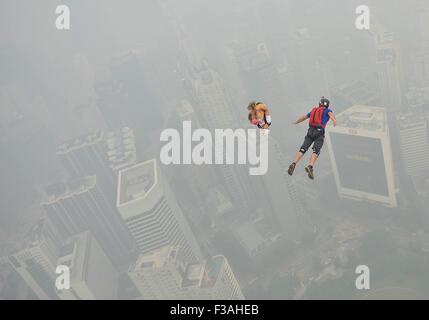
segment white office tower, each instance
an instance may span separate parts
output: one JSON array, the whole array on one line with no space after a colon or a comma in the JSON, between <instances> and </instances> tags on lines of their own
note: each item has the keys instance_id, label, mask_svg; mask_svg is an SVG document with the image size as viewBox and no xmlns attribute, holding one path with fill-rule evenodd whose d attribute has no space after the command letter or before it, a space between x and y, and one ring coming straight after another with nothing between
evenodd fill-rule
<instances>
[{"instance_id":1,"label":"white office tower","mask_svg":"<svg viewBox=\"0 0 429 320\"><path fill-rule=\"evenodd\" d=\"M398 46L394 43L393 34L392 32L382 31L381 30L375 34L376 59L377 69L379 88L381 96L381 101L384 106L395 109L399 109L402 105L401 79L400 70L401 58Z\"/></svg>"},{"instance_id":2,"label":"white office tower","mask_svg":"<svg viewBox=\"0 0 429 320\"><path fill-rule=\"evenodd\" d=\"M62 246L62 240L54 227L47 218L39 220L24 237L23 245L21 249L9 255L9 260L12 266L39 299L43 300L58 299L55 290L55 283L57 260L60 255L60 251Z\"/></svg>"},{"instance_id":3,"label":"white office tower","mask_svg":"<svg viewBox=\"0 0 429 320\"><path fill-rule=\"evenodd\" d=\"M184 254L189 261L198 261L201 257L200 249L195 237L191 230L185 217L173 193L158 167L155 158L120 171L119 173L118 184L117 207L122 217L129 229L142 254L150 252L166 245L176 245L182 250L184 250Z\"/></svg>"},{"instance_id":4,"label":"white office tower","mask_svg":"<svg viewBox=\"0 0 429 320\"><path fill-rule=\"evenodd\" d=\"M69 238L61 251L61 256L58 260L57 265L62 266L68 266L70 273L70 288L57 291L59 298L65 300L112 300L117 298L118 280L118 273L105 253L96 240L88 230Z\"/></svg>"},{"instance_id":5,"label":"white office tower","mask_svg":"<svg viewBox=\"0 0 429 320\"><path fill-rule=\"evenodd\" d=\"M136 263L129 268L129 275L132 281L141 294L143 299L150 300L166 299L169 300L208 299L219 300L244 299L244 297L237 281L225 257L220 255L198 263L186 264L175 246L165 246L152 253L140 256Z\"/></svg>"},{"instance_id":6,"label":"white office tower","mask_svg":"<svg viewBox=\"0 0 429 320\"><path fill-rule=\"evenodd\" d=\"M340 197L377 202L392 207L397 206L395 188L393 162L386 112L385 108L356 105L337 115L338 123L336 127L329 125L326 135L331 160L338 193Z\"/></svg>"},{"instance_id":7,"label":"white office tower","mask_svg":"<svg viewBox=\"0 0 429 320\"><path fill-rule=\"evenodd\" d=\"M407 175L414 177L421 176L422 174L429 173L429 120L428 116L421 112L417 113L410 112L410 113L400 113L397 118L398 122L400 143L401 152L404 165Z\"/></svg>"}]
</instances>

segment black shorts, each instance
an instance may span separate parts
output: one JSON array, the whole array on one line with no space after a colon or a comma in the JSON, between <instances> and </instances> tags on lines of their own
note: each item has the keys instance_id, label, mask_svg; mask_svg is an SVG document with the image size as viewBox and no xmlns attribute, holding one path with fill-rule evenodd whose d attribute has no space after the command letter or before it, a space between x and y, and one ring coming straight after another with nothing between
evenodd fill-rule
<instances>
[{"instance_id":1,"label":"black shorts","mask_svg":"<svg viewBox=\"0 0 429 320\"><path fill-rule=\"evenodd\" d=\"M307 134L302 145L300 149L300 152L304 154L313 143L313 152L318 155L319 155L324 142L325 132L324 134L324 129L320 128L310 127L308 130Z\"/></svg>"}]
</instances>

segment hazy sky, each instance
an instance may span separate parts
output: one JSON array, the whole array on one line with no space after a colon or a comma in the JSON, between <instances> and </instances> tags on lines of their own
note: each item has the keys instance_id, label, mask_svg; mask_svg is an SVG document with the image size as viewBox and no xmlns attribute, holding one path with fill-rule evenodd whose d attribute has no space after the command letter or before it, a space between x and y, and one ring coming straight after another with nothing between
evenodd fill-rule
<instances>
[{"instance_id":1,"label":"hazy sky","mask_svg":"<svg viewBox=\"0 0 429 320\"><path fill-rule=\"evenodd\" d=\"M427 0L369 0L364 3L359 0L180 0L63 0L0 0L0 154L0 221L6 231L11 225L19 236L42 212L38 205L46 185L68 177L69 173L59 163L55 153L57 146L68 139L113 126L131 125L136 134L139 161L147 160L159 148L158 133L168 124L178 120L174 109L182 98L188 98L204 124L204 108L191 89L194 78L184 79L180 72L187 55L207 60L210 68L217 72L227 101L232 102L224 110L231 110L239 127L248 127L245 108L249 100L272 101L273 125L272 133L287 161L293 157L306 132L306 126L294 127L292 123L296 117L307 112L325 91L359 80L364 83L366 92L374 93L379 102L381 93L377 85L378 74L374 36L378 30L393 31L401 94L404 98L411 87L428 87L429 75L429 9ZM322 180L310 185L302 170L289 181L300 193L309 216L317 216L314 223L318 226L319 212L314 213L321 198L323 208L335 215L349 209L338 197L326 144L317 167ZM177 194L179 204L193 206L185 215L199 214L212 191L203 192L194 186L193 192L183 188ZM239 68L252 52L238 53L233 48L256 48L260 43L265 43L269 55L264 66L247 73ZM384 224L382 216L385 212L408 215L415 202L401 191L407 187L399 178L398 187L402 207L390 209L360 203L362 211L373 210L381 216L375 223ZM58 31L55 26L55 7L60 4L69 5L71 13L71 31ZM366 32L355 28L356 6L367 4L371 10L371 29ZM393 147L395 178L404 176L399 139L395 131L390 137ZM167 176L178 186L192 184L187 168L169 168ZM226 193L225 199L233 201L233 195L228 193L228 184L214 180L209 186ZM346 213L334 227L342 230L342 223L356 223ZM406 99L396 111L388 105L389 119L398 111L408 110ZM251 199L256 192L246 185L247 177L240 182ZM130 52L134 52L136 59L120 62ZM205 177L222 176L209 170L201 175ZM255 88L267 96L259 97L249 88ZM296 206L289 205L284 212L292 212ZM238 170L233 172L236 180L241 180ZM255 202L264 204L265 199L256 198ZM280 165L274 176L282 175ZM360 226L370 224L364 218ZM324 252L315 246L314 253ZM334 111L338 101L332 100ZM194 202L201 195L201 203ZM109 89L98 91L104 85Z\"/></svg>"}]
</instances>

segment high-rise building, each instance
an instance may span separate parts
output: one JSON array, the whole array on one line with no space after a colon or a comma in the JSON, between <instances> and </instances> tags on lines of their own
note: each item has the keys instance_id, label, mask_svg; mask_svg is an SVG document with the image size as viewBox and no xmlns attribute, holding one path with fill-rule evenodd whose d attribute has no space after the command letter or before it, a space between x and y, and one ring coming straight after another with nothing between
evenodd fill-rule
<instances>
[{"instance_id":1,"label":"high-rise building","mask_svg":"<svg viewBox=\"0 0 429 320\"><path fill-rule=\"evenodd\" d=\"M187 220L177 202L175 196L159 168L155 159L153 159L123 170L119 171L117 203L117 207L130 232L134 238L142 254L150 252L166 245L177 245L180 250L184 250L184 256L191 261L198 261L201 257L200 249L195 237L190 228Z\"/></svg>"},{"instance_id":2,"label":"high-rise building","mask_svg":"<svg viewBox=\"0 0 429 320\"><path fill-rule=\"evenodd\" d=\"M193 84L193 90L194 98L197 103L199 112L210 130L221 129L234 129L238 127L235 116L235 112L232 108L230 99L224 84L220 75L210 68L206 63L197 73L197 77ZM250 189L248 175L244 167L225 164L219 166L220 176L231 198L234 201L235 211L239 213L249 213L249 206L254 198ZM223 146L217 145L214 150L222 150ZM217 140L216 143L223 143Z\"/></svg>"},{"instance_id":3,"label":"high-rise building","mask_svg":"<svg viewBox=\"0 0 429 320\"><path fill-rule=\"evenodd\" d=\"M424 7L419 8L419 16L417 20L419 27L418 26L419 34L419 39L420 37L418 48L416 54L416 60L417 60L415 72L417 73L416 79L418 83L427 83L429 80L429 18L429 8L425 2Z\"/></svg>"},{"instance_id":4,"label":"high-rise building","mask_svg":"<svg viewBox=\"0 0 429 320\"><path fill-rule=\"evenodd\" d=\"M262 216L255 219L237 223L231 227L234 236L240 244L243 249L250 258L260 258L264 252L270 252L276 244L278 240L282 239L282 234L273 228L271 223Z\"/></svg>"},{"instance_id":5,"label":"high-rise building","mask_svg":"<svg viewBox=\"0 0 429 320\"><path fill-rule=\"evenodd\" d=\"M406 104L409 108L410 110L415 109L413 110L424 111L429 105L429 82L425 85L417 87L415 86L411 86L406 94Z\"/></svg>"},{"instance_id":6,"label":"high-rise building","mask_svg":"<svg viewBox=\"0 0 429 320\"><path fill-rule=\"evenodd\" d=\"M111 202L100 188L98 184L98 179L94 176L85 176L87 177L78 178L56 184L56 188L51 188L51 193L46 195L46 199L41 203L49 218L56 227L62 236L66 238L89 229L100 244L103 249L116 265L125 263L133 250L133 241L127 229L118 212Z\"/></svg>"},{"instance_id":7,"label":"high-rise building","mask_svg":"<svg viewBox=\"0 0 429 320\"><path fill-rule=\"evenodd\" d=\"M204 261L195 263L187 264L183 262L176 247L172 246L165 246L150 254L142 255L129 270L129 275L134 284L140 292L143 299L151 300L162 299L186 299L229 300L244 299L241 289L225 257L220 254Z\"/></svg>"},{"instance_id":8,"label":"high-rise building","mask_svg":"<svg viewBox=\"0 0 429 320\"><path fill-rule=\"evenodd\" d=\"M16 272L21 276L24 281L32 290L37 297L42 300L58 299L55 289L55 283L57 260L60 255L61 249L64 241L55 228L46 217L38 221L24 237L21 249L14 252L9 255L9 261Z\"/></svg>"},{"instance_id":9,"label":"high-rise building","mask_svg":"<svg viewBox=\"0 0 429 320\"><path fill-rule=\"evenodd\" d=\"M136 164L137 154L134 132L130 127L123 127L105 131L99 130L63 143L58 147L57 154L63 164L71 177L78 177L96 175L100 186L109 198L114 204L116 197L116 192L117 172L121 169Z\"/></svg>"},{"instance_id":10,"label":"high-rise building","mask_svg":"<svg viewBox=\"0 0 429 320\"><path fill-rule=\"evenodd\" d=\"M97 95L97 105L100 109L109 128L115 128L127 126L134 129L137 145L146 144L148 140L151 130L158 129L162 116L159 106L160 104L159 97L153 87L153 81L150 81L144 65L145 59L142 59L142 52L138 50L132 50L114 57L110 64L109 72L102 79L98 81L95 87ZM148 119L149 117L151 120L142 125L142 119Z\"/></svg>"},{"instance_id":11,"label":"high-rise building","mask_svg":"<svg viewBox=\"0 0 429 320\"><path fill-rule=\"evenodd\" d=\"M111 202L114 203L115 195L116 176L110 166L108 158L106 141L104 132L100 130L71 140L60 145L57 151L57 155L67 170L71 177L75 178L79 177L96 175L99 187L101 188Z\"/></svg>"},{"instance_id":12,"label":"high-rise building","mask_svg":"<svg viewBox=\"0 0 429 320\"><path fill-rule=\"evenodd\" d=\"M335 101L334 110L337 114L345 110L350 107L350 105L360 104L367 105L379 105L379 100L377 92L373 88L370 84L361 80L354 80L331 88L331 93L330 100Z\"/></svg>"},{"instance_id":13,"label":"high-rise building","mask_svg":"<svg viewBox=\"0 0 429 320\"><path fill-rule=\"evenodd\" d=\"M195 49L180 17L175 14L171 1L157 1L165 17L169 22L176 35L179 44L180 52L178 63L178 72L182 78L183 83L186 90L192 103L195 113L191 118L197 118L199 124L211 130L218 129L232 128L237 128L236 116L237 110L233 108L231 98L220 74L210 68L207 61L203 61ZM234 212L240 214L249 214L249 203L254 199L251 194L249 188L249 182L242 168L236 167L229 165L222 165L217 168L217 173L228 192L228 196L234 200Z\"/></svg>"},{"instance_id":14,"label":"high-rise building","mask_svg":"<svg viewBox=\"0 0 429 320\"><path fill-rule=\"evenodd\" d=\"M134 134L132 129L128 127L123 127L108 131L106 135L107 154L110 167L116 176L119 170L129 167L136 164L137 158L137 153ZM115 183L116 186L116 180Z\"/></svg>"},{"instance_id":15,"label":"high-rise building","mask_svg":"<svg viewBox=\"0 0 429 320\"><path fill-rule=\"evenodd\" d=\"M210 129L223 128L234 128L236 124L235 113L232 108L231 101L224 83L220 75L209 67L206 62L196 73L197 78L195 80L193 84L193 92L199 108L199 111Z\"/></svg>"},{"instance_id":16,"label":"high-rise building","mask_svg":"<svg viewBox=\"0 0 429 320\"><path fill-rule=\"evenodd\" d=\"M239 66L243 81L247 90L247 94L257 100L263 100L269 105L274 107L282 105L282 101L284 102L285 95L288 90L285 90L281 71L276 64L270 55L266 44L262 42L257 44L246 43L233 45L233 50Z\"/></svg>"},{"instance_id":17,"label":"high-rise building","mask_svg":"<svg viewBox=\"0 0 429 320\"><path fill-rule=\"evenodd\" d=\"M67 300L112 300L117 298L118 291L118 272L115 268L112 263L91 233L87 231L67 239L61 251L61 254L56 265L67 266L70 272L70 288L56 291L60 299Z\"/></svg>"},{"instance_id":18,"label":"high-rise building","mask_svg":"<svg viewBox=\"0 0 429 320\"><path fill-rule=\"evenodd\" d=\"M428 3L424 1L420 1L416 7L416 10L418 10L418 16L416 20L418 28L418 34L421 42L424 42L425 44L429 44L429 8Z\"/></svg>"},{"instance_id":19,"label":"high-rise building","mask_svg":"<svg viewBox=\"0 0 429 320\"><path fill-rule=\"evenodd\" d=\"M297 29L293 33L293 37L288 41L293 41L294 45L288 48L289 53L288 58L293 77L294 84L293 89L294 101L307 100L319 95L327 95L324 90L325 84L320 79L321 74L320 74L319 70L322 65L317 62L320 59L315 59L315 52L313 49L318 40L310 29L305 27ZM317 71L318 75L314 75Z\"/></svg>"},{"instance_id":20,"label":"high-rise building","mask_svg":"<svg viewBox=\"0 0 429 320\"><path fill-rule=\"evenodd\" d=\"M265 149L262 143L268 143L268 159L267 172L263 175L249 177L253 184L258 191L258 199L266 199L262 203L260 202L265 217L270 220L275 227L281 232L284 238L292 241L298 240L303 231L307 229L311 224L308 220L308 216L302 201L294 184L292 184L287 174L287 170L289 165L282 152L279 144L274 137L270 134L267 140L259 140L259 146L261 150ZM250 135L247 139L251 139Z\"/></svg>"},{"instance_id":21,"label":"high-rise building","mask_svg":"<svg viewBox=\"0 0 429 320\"><path fill-rule=\"evenodd\" d=\"M291 183L290 178L287 174L287 170L289 165L282 152L279 144L274 138L270 136L268 149L269 153L268 169L267 173L263 176L264 186L266 191L267 197L270 201L267 201L268 206L267 210L272 212L281 227L284 237L291 240L298 240L303 231L312 229L312 224L307 213L301 197L300 197L295 185Z\"/></svg>"},{"instance_id":22,"label":"high-rise building","mask_svg":"<svg viewBox=\"0 0 429 320\"><path fill-rule=\"evenodd\" d=\"M214 166L206 165L204 166L187 165L178 167L173 169L176 176L180 174L182 180L187 181L186 187L190 195L195 197L193 199L203 199L207 192L207 190L216 185L217 177L217 173ZM196 130L202 127L196 112L190 101L186 99L179 100L176 110L176 117L173 118L175 121L173 125L179 131L183 130L183 121L190 121L192 130Z\"/></svg>"},{"instance_id":23,"label":"high-rise building","mask_svg":"<svg viewBox=\"0 0 429 320\"><path fill-rule=\"evenodd\" d=\"M379 107L356 105L337 115L338 123L336 127L330 126L327 132L327 142L337 188L338 193L340 197L377 202L393 207L397 206L392 155L386 110Z\"/></svg>"},{"instance_id":24,"label":"high-rise building","mask_svg":"<svg viewBox=\"0 0 429 320\"><path fill-rule=\"evenodd\" d=\"M376 60L379 87L382 105L388 108L399 109L402 105L402 96L401 73L400 67L401 65L401 58L398 45L394 41L394 36L392 32L380 31L375 34Z\"/></svg>"},{"instance_id":25,"label":"high-rise building","mask_svg":"<svg viewBox=\"0 0 429 320\"><path fill-rule=\"evenodd\" d=\"M422 112L415 113L411 112L399 114L397 118L399 130L400 146L403 162L407 174L411 176L419 176L429 172L429 117Z\"/></svg>"},{"instance_id":26,"label":"high-rise building","mask_svg":"<svg viewBox=\"0 0 429 320\"><path fill-rule=\"evenodd\" d=\"M183 260L183 256L176 246L164 246L150 253L140 256L137 260L135 264L131 265L128 273L130 278L140 293L143 299L168 299L168 297L175 297L178 299L186 299L186 293L181 288L182 279L186 269L186 264Z\"/></svg>"},{"instance_id":27,"label":"high-rise building","mask_svg":"<svg viewBox=\"0 0 429 320\"><path fill-rule=\"evenodd\" d=\"M416 84L420 86L420 85L427 84L429 80L429 43L421 43L418 48L413 58L412 66L413 70L412 71L414 75L414 80Z\"/></svg>"}]
</instances>

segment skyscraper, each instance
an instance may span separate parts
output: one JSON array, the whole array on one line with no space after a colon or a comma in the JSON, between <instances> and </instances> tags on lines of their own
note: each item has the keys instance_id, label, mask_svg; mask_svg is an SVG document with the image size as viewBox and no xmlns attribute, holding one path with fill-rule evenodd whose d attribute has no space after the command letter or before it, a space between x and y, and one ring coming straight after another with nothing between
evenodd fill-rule
<instances>
[{"instance_id":1,"label":"skyscraper","mask_svg":"<svg viewBox=\"0 0 429 320\"><path fill-rule=\"evenodd\" d=\"M128 127L124 127L122 128L118 128L111 130L106 133L107 154L110 167L116 176L119 171L120 170L135 164L137 160L137 153L134 134L132 129ZM116 179L115 181L115 187L116 185Z\"/></svg>"},{"instance_id":2,"label":"skyscraper","mask_svg":"<svg viewBox=\"0 0 429 320\"><path fill-rule=\"evenodd\" d=\"M162 174L155 159L153 159L123 170L119 171L117 203L117 207L130 232L134 238L142 254L150 252L166 245L177 245L179 249L184 251L184 256L190 261L197 261L201 258L201 254L199 246L177 201L174 194Z\"/></svg>"},{"instance_id":3,"label":"skyscraper","mask_svg":"<svg viewBox=\"0 0 429 320\"><path fill-rule=\"evenodd\" d=\"M102 247L106 253L117 266L126 262L130 254L133 250L133 240L115 207L111 205L111 201L106 196L104 192L99 187L97 178L94 175L70 180L56 185L56 191L46 196L46 198L41 204L45 210L49 218L56 227L62 236L66 238L86 230L90 230Z\"/></svg>"},{"instance_id":4,"label":"skyscraper","mask_svg":"<svg viewBox=\"0 0 429 320\"><path fill-rule=\"evenodd\" d=\"M338 193L340 197L377 202L393 207L397 205L392 156L386 110L379 107L356 105L337 115L338 124L335 128L331 125L327 131L327 142L337 188Z\"/></svg>"},{"instance_id":5,"label":"skyscraper","mask_svg":"<svg viewBox=\"0 0 429 320\"><path fill-rule=\"evenodd\" d=\"M290 52L288 58L290 63L289 64L292 70L294 80L293 81L295 85L293 95L294 100L306 100L312 97L314 97L317 92L321 92L321 82L318 77L315 77L314 73L317 67L316 64L316 59L314 59L314 44L318 40L309 29L304 27L298 29L293 32L293 37L288 41L293 41L294 45L288 48Z\"/></svg>"},{"instance_id":6,"label":"skyscraper","mask_svg":"<svg viewBox=\"0 0 429 320\"><path fill-rule=\"evenodd\" d=\"M134 129L136 136L136 141L137 145L148 144L151 131L159 128L159 122L162 121L162 115L160 111L160 98L157 94L153 81L150 81L148 73L144 64L146 60L142 58L142 52L138 50L130 50L113 58L110 64L110 69L105 78L97 82L96 86L97 98L97 103L109 128L115 128L127 126ZM146 121L144 126L142 126L142 119L148 119L149 117L152 121Z\"/></svg>"},{"instance_id":7,"label":"skyscraper","mask_svg":"<svg viewBox=\"0 0 429 320\"><path fill-rule=\"evenodd\" d=\"M287 173L287 169L289 165L282 152L279 143L272 137L269 138L269 164L267 174L263 176L264 185L267 193L271 209L279 224L283 233L284 237L290 240L298 240L303 231L310 230L312 226L305 208L303 204L303 200L299 195L294 184L292 184Z\"/></svg>"},{"instance_id":8,"label":"skyscraper","mask_svg":"<svg viewBox=\"0 0 429 320\"><path fill-rule=\"evenodd\" d=\"M76 235L66 240L65 244L61 251L61 255L57 261L57 265L68 266L70 271L70 289L56 290L60 299L67 300L108 300L117 298L118 280L118 273L110 260L90 232L86 231Z\"/></svg>"},{"instance_id":9,"label":"skyscraper","mask_svg":"<svg viewBox=\"0 0 429 320\"><path fill-rule=\"evenodd\" d=\"M406 172L409 175L415 177L429 172L429 117L422 112L410 112L398 114L398 121L400 144L401 153Z\"/></svg>"},{"instance_id":10,"label":"skyscraper","mask_svg":"<svg viewBox=\"0 0 429 320\"><path fill-rule=\"evenodd\" d=\"M154 299L166 299L175 297L178 299L186 299L186 292L181 289L181 285L184 274L186 270L186 263L182 261L183 257L177 247L167 245L149 253L140 256L135 263L131 265L128 273L130 278L140 293L142 298L147 300Z\"/></svg>"},{"instance_id":11,"label":"skyscraper","mask_svg":"<svg viewBox=\"0 0 429 320\"><path fill-rule=\"evenodd\" d=\"M236 124L235 112L232 108L231 101L224 83L220 75L212 69L209 66L207 62L205 62L196 73L196 79L193 84L193 91L196 102L197 101L200 113L210 129L221 128L234 128Z\"/></svg>"},{"instance_id":12,"label":"skyscraper","mask_svg":"<svg viewBox=\"0 0 429 320\"><path fill-rule=\"evenodd\" d=\"M195 205L195 201L203 201L206 196L209 189L218 183L218 175L215 167L210 165L203 165L199 166L191 165L183 165L185 166L175 167L170 167L172 175L180 181L184 181L184 188L186 187L188 199L191 199ZM169 125L179 131L183 131L183 122L190 121L192 130L196 130L202 127L196 112L189 100L185 99L181 99L177 104L175 117L171 117Z\"/></svg>"},{"instance_id":13,"label":"skyscraper","mask_svg":"<svg viewBox=\"0 0 429 320\"><path fill-rule=\"evenodd\" d=\"M370 85L372 84L359 80L354 80L331 88L331 100L335 102L335 109L336 113L340 113L350 107L350 105L360 104L367 105L379 105L379 100L378 95L375 89Z\"/></svg>"},{"instance_id":14,"label":"skyscraper","mask_svg":"<svg viewBox=\"0 0 429 320\"><path fill-rule=\"evenodd\" d=\"M114 203L115 195L116 176L110 166L108 158L106 141L104 132L100 130L97 131L66 142L59 146L57 151L57 155L67 170L71 177L75 178L79 177L96 175L97 177L98 185L103 191L111 202Z\"/></svg>"},{"instance_id":15,"label":"skyscraper","mask_svg":"<svg viewBox=\"0 0 429 320\"><path fill-rule=\"evenodd\" d=\"M172 5L170 1L157 1L164 15L169 22L175 33L179 44L180 52L178 63L178 70L195 111L198 119L202 126L212 130L216 129L237 128L236 116L237 110L233 108L233 105L227 89L220 74L211 68L206 60L202 60L196 51L183 23L180 17L175 14ZM240 214L249 214L249 204L253 198L249 189L249 182L243 168L235 167L228 165L222 165L217 168L217 173L228 192L228 196L234 200L234 212Z\"/></svg>"},{"instance_id":16,"label":"skyscraper","mask_svg":"<svg viewBox=\"0 0 429 320\"><path fill-rule=\"evenodd\" d=\"M224 84L220 75L210 68L207 63L198 70L196 79L193 84L193 92L195 101L197 102L198 110L210 130L221 129L237 129L236 112L232 107L231 102ZM234 202L235 212L249 214L249 205L252 201L252 193L249 187L249 182L248 175L244 167L225 164L219 167L220 177L222 178L229 195ZM223 150L222 146L217 145L214 150ZM221 141L216 142L221 144Z\"/></svg>"},{"instance_id":17,"label":"skyscraper","mask_svg":"<svg viewBox=\"0 0 429 320\"><path fill-rule=\"evenodd\" d=\"M148 300L163 299L210 299L219 300L244 299L241 289L225 257L218 255L204 261L195 263L187 264L182 261L179 253L176 247L172 246L165 246L149 254L140 256L136 263L129 268L129 276L141 294L143 298Z\"/></svg>"},{"instance_id":18,"label":"skyscraper","mask_svg":"<svg viewBox=\"0 0 429 320\"><path fill-rule=\"evenodd\" d=\"M18 273L39 299L45 300L50 299L58 299L55 289L55 283L57 260L60 255L63 240L55 228L48 219L44 218L38 221L24 237L22 248L10 254L9 260L14 270Z\"/></svg>"},{"instance_id":19,"label":"skyscraper","mask_svg":"<svg viewBox=\"0 0 429 320\"><path fill-rule=\"evenodd\" d=\"M398 45L394 41L394 36L392 32L380 31L375 34L376 60L378 79L382 105L388 108L398 109L402 104L402 99L401 72L400 68L401 64L401 58Z\"/></svg>"},{"instance_id":20,"label":"skyscraper","mask_svg":"<svg viewBox=\"0 0 429 320\"><path fill-rule=\"evenodd\" d=\"M283 99L286 91L282 82L281 74L275 63L269 53L266 44L262 42L257 44L246 43L234 45L234 53L240 67L241 74L247 90L247 94L253 96L256 100L260 100L264 99L270 106L280 106L285 99Z\"/></svg>"}]
</instances>

